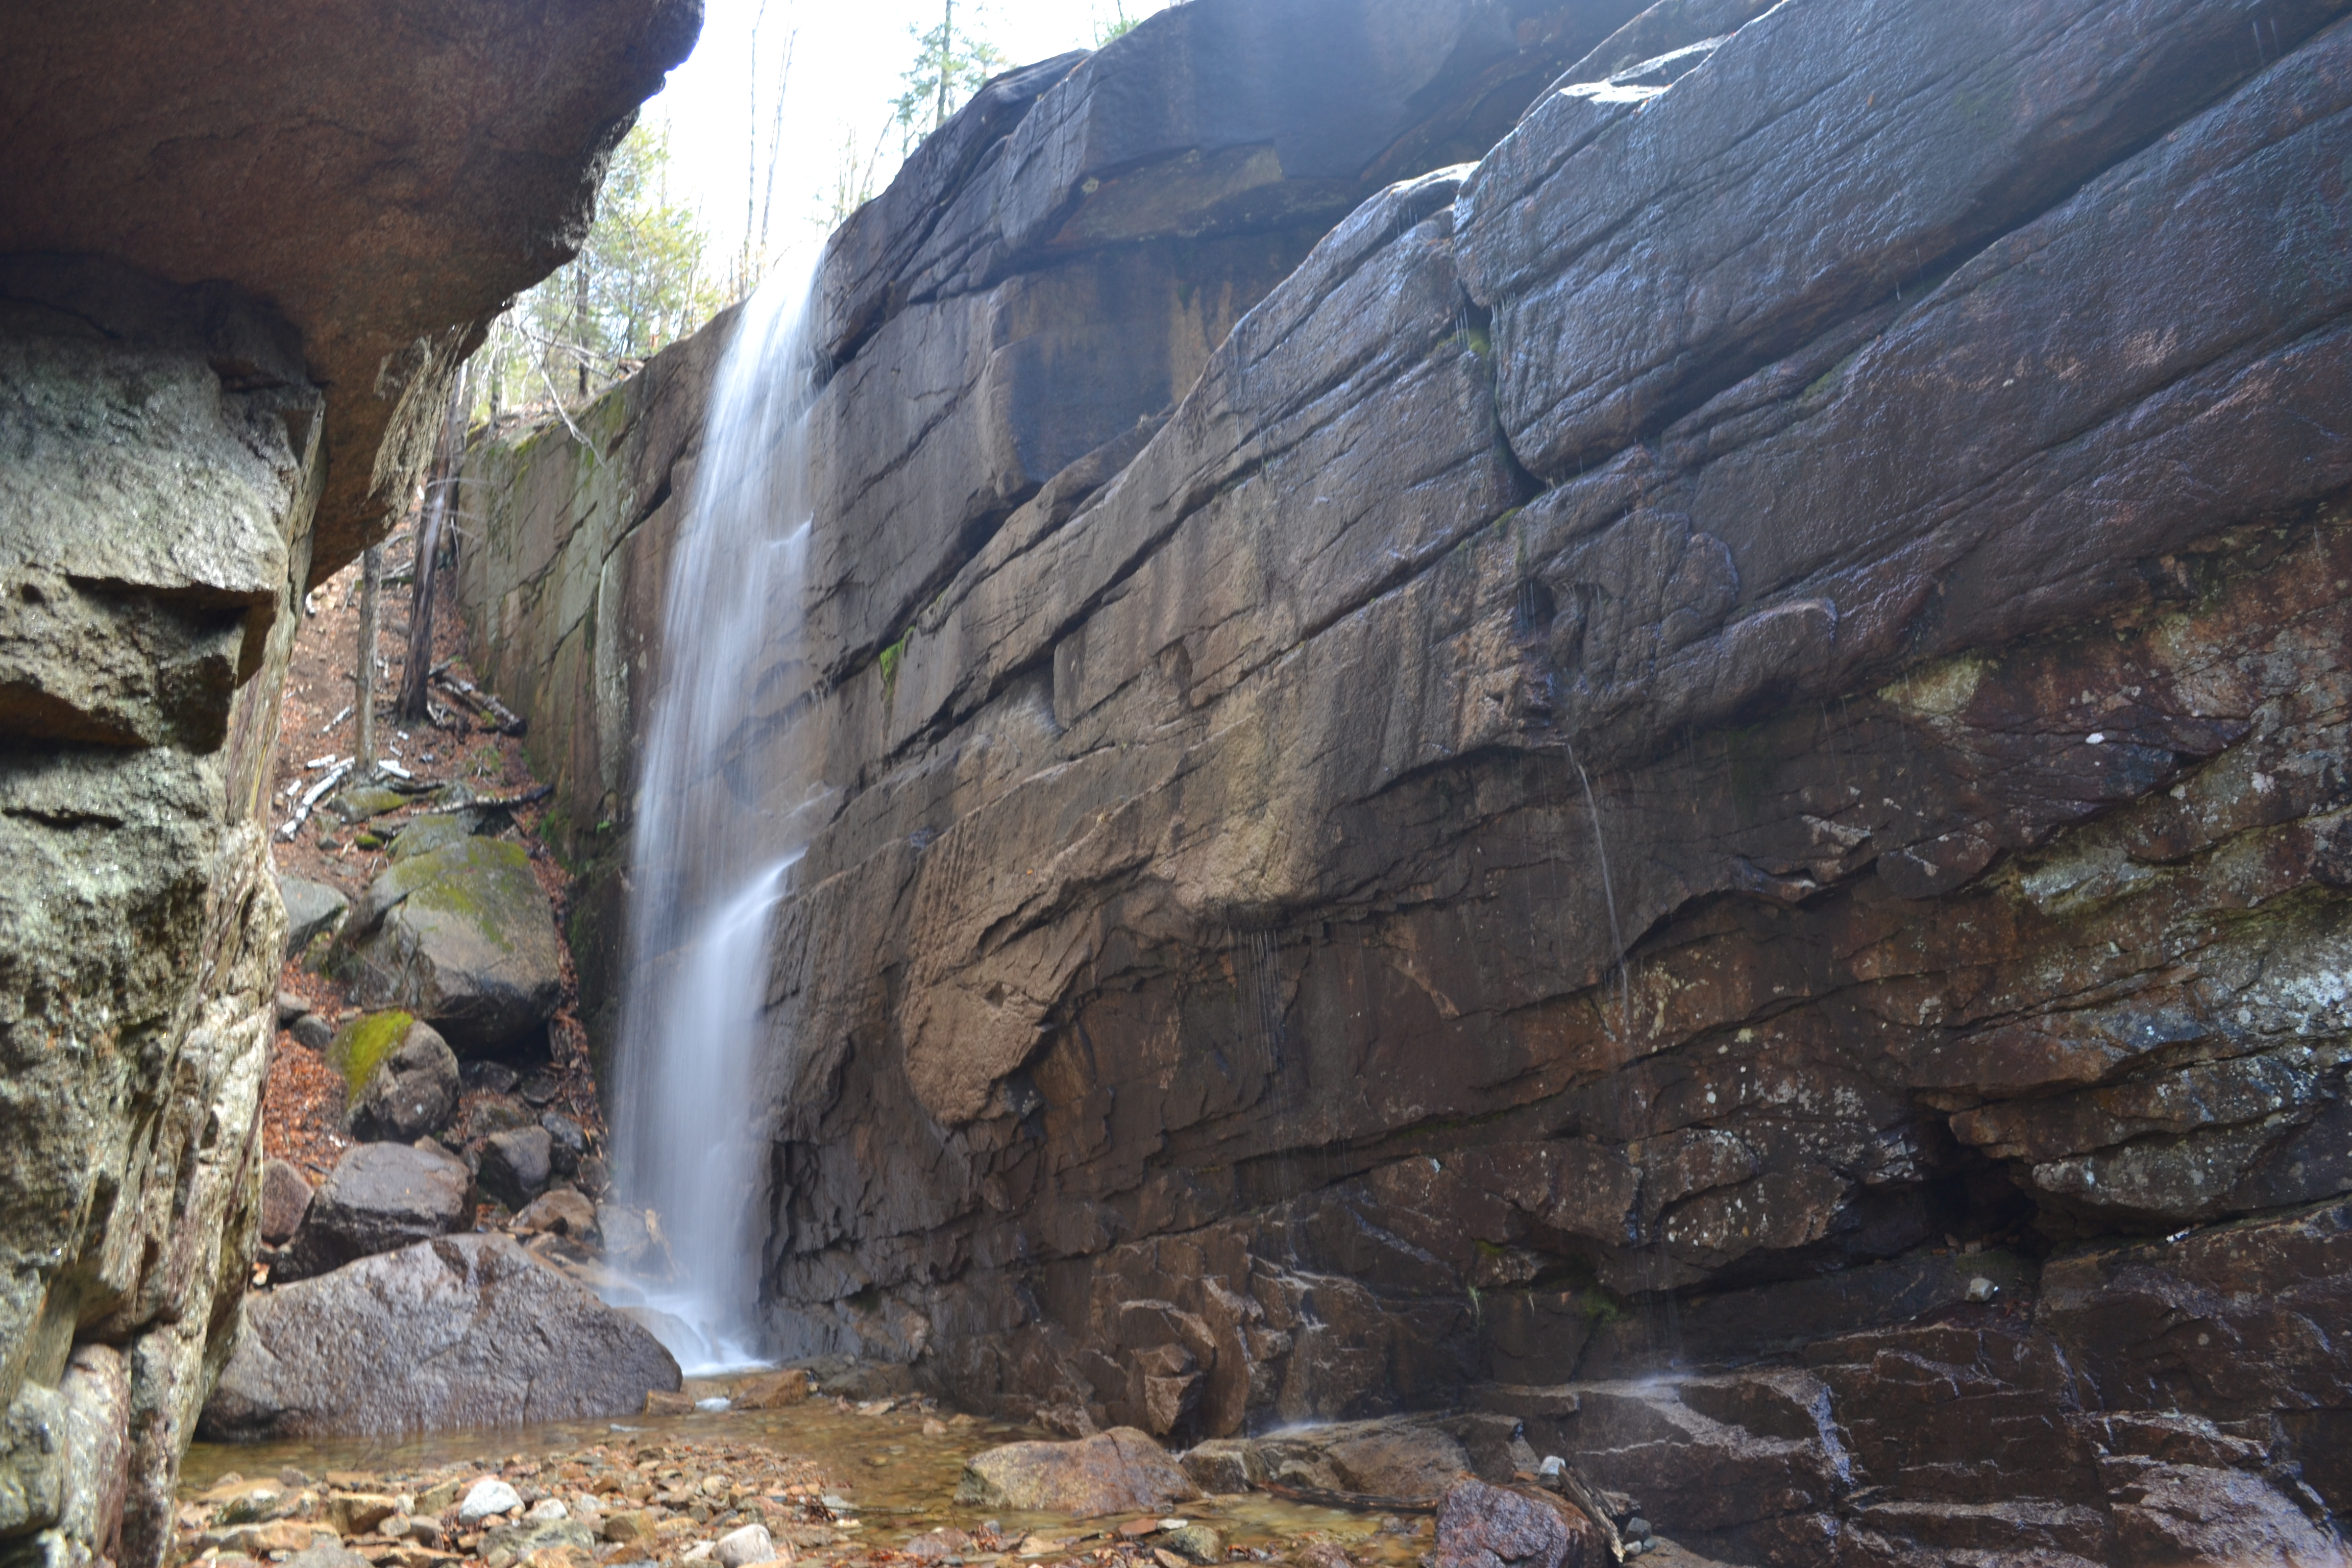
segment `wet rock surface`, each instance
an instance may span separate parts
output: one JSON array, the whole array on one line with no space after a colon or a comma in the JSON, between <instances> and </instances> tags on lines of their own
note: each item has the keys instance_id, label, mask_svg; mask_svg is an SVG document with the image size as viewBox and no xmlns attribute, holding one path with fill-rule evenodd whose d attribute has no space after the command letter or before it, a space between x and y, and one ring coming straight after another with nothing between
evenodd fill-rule
<instances>
[{"instance_id":1,"label":"wet rock surface","mask_svg":"<svg viewBox=\"0 0 2352 1568\"><path fill-rule=\"evenodd\" d=\"M1548 1454L1685 1552L1737 1563L1909 1562L2011 1549L2107 1563L2198 1553L2304 1554L2344 1497L2346 1305L2330 1281L2347 1128L2345 725L2352 472L2336 431L2352 359L2340 166L2352 147L2352 40L2340 3L2285 7L2259 47L2232 6L1887 7L1836 23L1824 5L1654 6L1458 167L1391 185L1295 255L1165 405L1046 476L970 405L929 426L877 389L910 385L938 412L990 372L974 310L1042 300L1013 201L1080 108L1108 128L1123 59L1148 100L1145 44L1001 84L827 262L829 483L888 479L892 529L818 525L814 689L796 731L836 794L781 910L768 995L778 1130L765 1288L793 1346L906 1360L928 1386L1073 1436L1122 1425L1192 1445L1204 1488L1267 1481L1264 1426L1460 1407L1500 1424L1447 1433L1491 1484ZM643 709L587 700L588 647L533 628L501 657L543 744L610 771ZM481 563L469 616L616 537L553 519L586 459L543 444L512 475L536 558ZM690 450L701 345L613 404L654 473ZM659 646L658 611L641 584L611 602L634 645ZM1289 1457L1303 1482L1351 1490L1322 1449Z\"/></svg>"},{"instance_id":2,"label":"wet rock surface","mask_svg":"<svg viewBox=\"0 0 2352 1568\"><path fill-rule=\"evenodd\" d=\"M635 1414L650 1391L678 1387L677 1364L651 1335L502 1235L443 1237L254 1296L247 1306L233 1352L205 1409L204 1429L215 1437L242 1439L399 1434Z\"/></svg>"},{"instance_id":3,"label":"wet rock surface","mask_svg":"<svg viewBox=\"0 0 2352 1568\"><path fill-rule=\"evenodd\" d=\"M958 1489L958 1500L977 1506L1085 1517L1167 1510L1171 1505L1200 1495L1191 1479L1146 1433L1121 1427L1067 1443L1022 1443L985 1451L971 1458Z\"/></svg>"}]
</instances>

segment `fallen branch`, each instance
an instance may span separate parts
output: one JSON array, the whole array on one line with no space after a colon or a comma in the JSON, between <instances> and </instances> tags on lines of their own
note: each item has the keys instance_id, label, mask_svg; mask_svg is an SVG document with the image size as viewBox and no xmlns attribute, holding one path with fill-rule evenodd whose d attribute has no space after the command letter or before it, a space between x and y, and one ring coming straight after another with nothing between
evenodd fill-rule
<instances>
[{"instance_id":1,"label":"fallen branch","mask_svg":"<svg viewBox=\"0 0 2352 1568\"><path fill-rule=\"evenodd\" d=\"M471 810L486 811L515 808L538 803L553 795L553 786L543 784L519 794L501 797L481 797L419 809L413 814L416 816L456 813Z\"/></svg>"},{"instance_id":2,"label":"fallen branch","mask_svg":"<svg viewBox=\"0 0 2352 1568\"><path fill-rule=\"evenodd\" d=\"M279 828L278 837L281 842L290 842L318 803L350 776L355 765L356 758L345 758L302 795L292 817Z\"/></svg>"},{"instance_id":3,"label":"fallen branch","mask_svg":"<svg viewBox=\"0 0 2352 1568\"><path fill-rule=\"evenodd\" d=\"M527 731L527 721L516 714L493 695L479 689L473 683L436 669L433 680L502 733L511 736L520 736Z\"/></svg>"}]
</instances>

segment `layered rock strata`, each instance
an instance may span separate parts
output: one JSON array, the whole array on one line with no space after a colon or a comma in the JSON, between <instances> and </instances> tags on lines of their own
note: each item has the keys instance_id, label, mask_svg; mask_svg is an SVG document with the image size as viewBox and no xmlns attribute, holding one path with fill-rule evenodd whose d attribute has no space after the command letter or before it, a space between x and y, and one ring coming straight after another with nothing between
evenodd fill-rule
<instances>
[{"instance_id":1,"label":"layered rock strata","mask_svg":"<svg viewBox=\"0 0 2352 1568\"><path fill-rule=\"evenodd\" d=\"M925 195L923 165L837 239L815 293L824 354L810 658L779 666L731 779L755 789L763 746L813 746L835 793L777 921L770 988L768 1296L785 1343L901 1356L954 1394L1080 1429L1125 1424L1182 1438L1466 1401L1653 1510L1659 1530L1741 1561L1914 1563L2027 1545L2051 1562L2333 1556L2351 1326L2338 1281L2348 1163L2346 710L2352 383L2352 7L2208 4L1672 5L1600 42L1474 164L1405 178L1357 208L1236 319L1180 396L1053 471L986 426L1022 383L951 321L1036 289L1024 247L1078 241L1111 177L1063 149L1145 146L1155 52L1198 47L1214 5L1159 17L1019 105L971 110L953 194ZM551 747L589 721L556 677L656 625L512 647L508 689ZM467 592L482 617L584 575L483 565ZM512 494L564 494L590 465L543 439ZM1068 171L1053 222L1021 218L1028 171ZM600 735L629 733L646 688L618 684ZM1282 68L1293 78L1352 68L1336 49ZM962 211L987 215L988 245L950 245Z\"/></svg>"},{"instance_id":2,"label":"layered rock strata","mask_svg":"<svg viewBox=\"0 0 2352 1568\"><path fill-rule=\"evenodd\" d=\"M178 1460L228 1346L254 1252L260 1204L259 1102L289 926L269 859L268 790L280 693L303 588L385 531L424 456L455 365L489 312L576 246L605 153L694 31L691 0L616 0L550 13L442 5L308 14L298 26L258 7L151 5L135 17L65 3L11 6L0 21L10 176L0 184L0 1560L152 1568L167 1549Z\"/></svg>"}]
</instances>

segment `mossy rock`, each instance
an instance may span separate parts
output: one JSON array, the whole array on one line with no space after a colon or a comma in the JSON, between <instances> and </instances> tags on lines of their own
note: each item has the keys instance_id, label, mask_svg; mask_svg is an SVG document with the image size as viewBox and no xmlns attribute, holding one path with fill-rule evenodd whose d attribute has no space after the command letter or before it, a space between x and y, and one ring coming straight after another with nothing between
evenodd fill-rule
<instances>
[{"instance_id":1,"label":"mossy rock","mask_svg":"<svg viewBox=\"0 0 2352 1568\"><path fill-rule=\"evenodd\" d=\"M440 812L417 817L403 829L392 842L390 858L395 864L416 856L463 842L474 835L473 814L467 812Z\"/></svg>"},{"instance_id":2,"label":"mossy rock","mask_svg":"<svg viewBox=\"0 0 2352 1568\"><path fill-rule=\"evenodd\" d=\"M465 838L400 858L377 878L347 921L336 950L335 966L362 1005L407 1011L433 1025L460 1057L495 1053L547 1020L561 998L562 947L550 905L521 846L479 837Z\"/></svg>"},{"instance_id":3,"label":"mossy rock","mask_svg":"<svg viewBox=\"0 0 2352 1568\"><path fill-rule=\"evenodd\" d=\"M343 791L332 798L328 808L336 817L348 824L354 824L399 808L408 804L409 797L392 789L370 786Z\"/></svg>"},{"instance_id":4,"label":"mossy rock","mask_svg":"<svg viewBox=\"0 0 2352 1568\"><path fill-rule=\"evenodd\" d=\"M341 1026L327 1047L325 1059L342 1078L354 1096L367 1084L383 1059L403 1041L416 1019L412 1014L396 1009L365 1015Z\"/></svg>"}]
</instances>

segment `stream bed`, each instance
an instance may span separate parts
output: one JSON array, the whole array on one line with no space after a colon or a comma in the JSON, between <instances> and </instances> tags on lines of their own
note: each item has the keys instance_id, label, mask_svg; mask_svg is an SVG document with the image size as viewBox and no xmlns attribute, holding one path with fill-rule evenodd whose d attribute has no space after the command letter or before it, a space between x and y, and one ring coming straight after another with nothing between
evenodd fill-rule
<instances>
[{"instance_id":1,"label":"stream bed","mask_svg":"<svg viewBox=\"0 0 2352 1568\"><path fill-rule=\"evenodd\" d=\"M599 1538L596 1546L562 1548L562 1559L579 1565L698 1561L702 1548L745 1524L761 1523L803 1564L909 1560L980 1568L1065 1563L1183 1568L1192 1561L1156 1544L1178 1519L1215 1531L1226 1562L1304 1561L1337 1568L1333 1546L1361 1568L1405 1568L1433 1544L1426 1515L1382 1515L1318 1507L1253 1491L1179 1504L1168 1521L1011 1512L955 1502L966 1458L986 1448L1050 1435L940 1409L919 1399L855 1402L819 1394L783 1408L720 1410L396 1438L193 1446L184 1463L176 1561L279 1560L300 1552L309 1535L332 1533L373 1568L457 1568L472 1560L504 1568L498 1539L464 1527L447 1496L491 1476L513 1484L527 1509L551 1498ZM389 1519L370 1520L348 1500L371 1496L400 1501ZM555 1552L526 1550L511 1558L532 1568L556 1568ZM725 1395L727 1382L693 1380L688 1390L700 1399ZM635 1536L609 1523L624 1514L640 1520Z\"/></svg>"}]
</instances>

